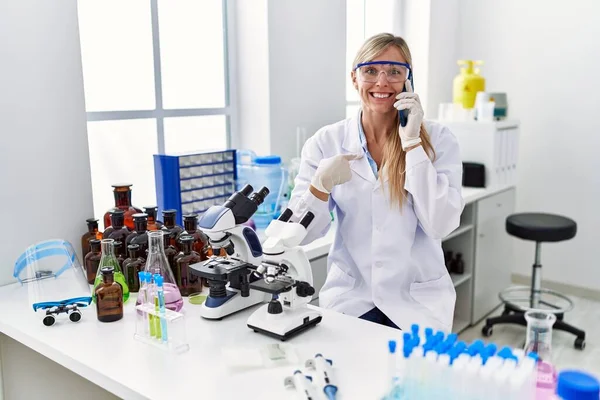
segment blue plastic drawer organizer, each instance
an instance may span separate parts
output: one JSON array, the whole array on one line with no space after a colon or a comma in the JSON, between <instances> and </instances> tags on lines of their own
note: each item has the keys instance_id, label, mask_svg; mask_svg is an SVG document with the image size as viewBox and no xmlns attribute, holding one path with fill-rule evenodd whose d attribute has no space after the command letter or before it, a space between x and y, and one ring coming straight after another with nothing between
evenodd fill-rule
<instances>
[{"instance_id":1,"label":"blue plastic drawer organizer","mask_svg":"<svg viewBox=\"0 0 600 400\"><path fill-rule=\"evenodd\" d=\"M177 218L178 224L182 224L182 215L193 213L200 215L213 205L223 204L234 192L237 175L235 150L224 150L191 154L175 155L154 155L154 160L156 191L159 214L164 210L171 209L177 210Z\"/></svg>"}]
</instances>

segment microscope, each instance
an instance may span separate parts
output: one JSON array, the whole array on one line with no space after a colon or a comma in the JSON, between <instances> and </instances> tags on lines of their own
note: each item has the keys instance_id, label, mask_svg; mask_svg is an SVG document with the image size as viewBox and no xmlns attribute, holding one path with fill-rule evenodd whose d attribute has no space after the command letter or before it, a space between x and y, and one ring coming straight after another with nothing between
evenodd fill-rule
<instances>
[{"instance_id":1,"label":"microscope","mask_svg":"<svg viewBox=\"0 0 600 400\"><path fill-rule=\"evenodd\" d=\"M249 284L254 291L266 292L272 296L270 302L256 310L248 319L247 324L250 329L284 341L319 323L323 317L321 313L307 306L315 292L313 286L313 277L310 263L300 244L307 234L307 228L314 218L314 214L308 211L299 223L289 221L293 214L290 209L286 209L277 220L272 221L265 231L267 238L263 244L263 261L253 274L262 278Z\"/></svg>"},{"instance_id":2,"label":"microscope","mask_svg":"<svg viewBox=\"0 0 600 400\"><path fill-rule=\"evenodd\" d=\"M234 193L229 198L222 206L212 206L203 214L198 223L199 229L207 235L214 254L219 254L221 249L225 250L227 257L213 256L204 262L190 265L191 274L207 279L209 286L209 294L202 306L201 315L204 319L219 320L228 315L254 305L268 300L268 296L263 292L250 290L250 282L259 278L251 274L261 263L263 253L259 238L253 229L244 225L256 211L269 193L269 189L265 187L254 193L251 185L245 185L242 190Z\"/></svg>"}]
</instances>

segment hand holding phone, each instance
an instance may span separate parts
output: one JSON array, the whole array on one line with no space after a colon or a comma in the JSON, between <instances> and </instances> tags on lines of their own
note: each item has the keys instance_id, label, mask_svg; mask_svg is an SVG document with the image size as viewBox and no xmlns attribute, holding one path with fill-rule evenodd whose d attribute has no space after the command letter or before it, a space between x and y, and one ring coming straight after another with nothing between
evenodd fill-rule
<instances>
[{"instance_id":1,"label":"hand holding phone","mask_svg":"<svg viewBox=\"0 0 600 400\"><path fill-rule=\"evenodd\" d=\"M404 90L396 96L397 101L394 103L394 107L399 110L400 124L399 131L403 149L405 149L421 142L420 135L420 129L424 114L419 97L413 90L411 80L407 78Z\"/></svg>"}]
</instances>

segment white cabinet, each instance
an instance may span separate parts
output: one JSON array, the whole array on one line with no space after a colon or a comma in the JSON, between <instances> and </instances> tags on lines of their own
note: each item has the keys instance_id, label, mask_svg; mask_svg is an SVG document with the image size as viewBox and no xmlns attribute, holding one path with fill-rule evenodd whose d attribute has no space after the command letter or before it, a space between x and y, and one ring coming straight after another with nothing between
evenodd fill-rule
<instances>
[{"instance_id":1,"label":"white cabinet","mask_svg":"<svg viewBox=\"0 0 600 400\"><path fill-rule=\"evenodd\" d=\"M460 147L461 159L465 162L482 163L485 167L486 188L500 185L512 185L516 183L517 177L517 167L519 136L519 121L511 120L490 122L479 122L475 121L463 122L441 122L450 129L457 139Z\"/></svg>"},{"instance_id":2,"label":"white cabinet","mask_svg":"<svg viewBox=\"0 0 600 400\"><path fill-rule=\"evenodd\" d=\"M477 201L477 215L475 245L474 299L471 323L476 323L501 304L498 293L510 285L512 265L514 261L511 237L506 233L505 224L506 218L515 211L515 189L510 189Z\"/></svg>"}]
</instances>

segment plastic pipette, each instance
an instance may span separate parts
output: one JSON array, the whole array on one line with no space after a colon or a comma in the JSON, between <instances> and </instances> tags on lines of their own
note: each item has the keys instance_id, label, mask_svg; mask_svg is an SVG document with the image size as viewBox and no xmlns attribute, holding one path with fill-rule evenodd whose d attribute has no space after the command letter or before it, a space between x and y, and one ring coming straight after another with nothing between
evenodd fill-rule
<instances>
[{"instance_id":1,"label":"plastic pipette","mask_svg":"<svg viewBox=\"0 0 600 400\"><path fill-rule=\"evenodd\" d=\"M309 384L312 380L310 377L306 376L299 370L297 370L292 377L289 377L284 380L284 384L285 386L294 388L300 394L303 399L314 400L314 398L311 393L312 391Z\"/></svg>"},{"instance_id":2,"label":"plastic pipette","mask_svg":"<svg viewBox=\"0 0 600 400\"><path fill-rule=\"evenodd\" d=\"M333 381L333 376L331 368L332 364L332 360L326 359L321 353L316 354L314 358L307 361L306 364L307 367L315 370L318 377L318 381L323 385L323 392L328 400L335 400L338 388Z\"/></svg>"}]
</instances>

